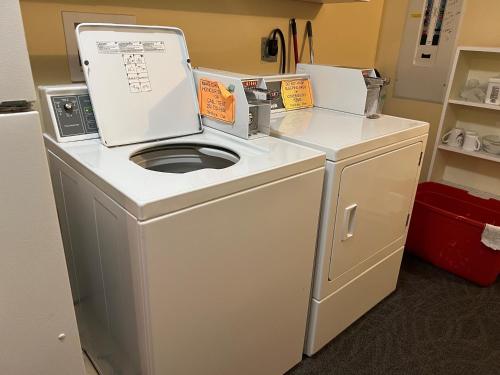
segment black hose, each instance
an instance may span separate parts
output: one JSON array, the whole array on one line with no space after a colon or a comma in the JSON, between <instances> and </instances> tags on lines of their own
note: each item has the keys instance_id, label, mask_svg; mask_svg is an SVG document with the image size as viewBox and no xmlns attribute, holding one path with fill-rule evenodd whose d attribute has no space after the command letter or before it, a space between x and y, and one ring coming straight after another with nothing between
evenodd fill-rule
<instances>
[{"instance_id":1,"label":"black hose","mask_svg":"<svg viewBox=\"0 0 500 375\"><path fill-rule=\"evenodd\" d=\"M281 74L285 74L286 70L286 49L285 38L283 33L279 28L272 30L272 38L276 40L276 34L279 36L281 45L281 59L280 70Z\"/></svg>"}]
</instances>

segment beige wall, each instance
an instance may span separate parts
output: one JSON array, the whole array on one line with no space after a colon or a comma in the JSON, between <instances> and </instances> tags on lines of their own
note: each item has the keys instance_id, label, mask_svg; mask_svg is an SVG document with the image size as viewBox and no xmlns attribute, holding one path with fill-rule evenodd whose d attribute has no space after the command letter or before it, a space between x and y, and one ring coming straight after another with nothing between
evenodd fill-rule
<instances>
[{"instance_id":1,"label":"beige wall","mask_svg":"<svg viewBox=\"0 0 500 375\"><path fill-rule=\"evenodd\" d=\"M467 0L465 14L459 36L459 45L468 46L479 46L500 47L500 0Z\"/></svg>"},{"instance_id":2,"label":"beige wall","mask_svg":"<svg viewBox=\"0 0 500 375\"><path fill-rule=\"evenodd\" d=\"M500 46L500 27L499 29L500 0L466 0L466 6L463 20L459 35L459 45L489 46L496 47ZM407 8L409 0L385 0L376 59L376 65L382 73L390 77L395 78L400 44L405 22ZM439 123L442 105L434 103L397 98L392 96L393 84L389 89L386 103L384 109L384 113L426 121L431 124L430 138L428 144L422 172L422 178L426 178L435 141L435 136Z\"/></svg>"},{"instance_id":3,"label":"beige wall","mask_svg":"<svg viewBox=\"0 0 500 375\"><path fill-rule=\"evenodd\" d=\"M288 35L288 20L292 17L297 18L299 30L299 49L302 44L305 21L311 19L314 27L316 62L328 64L359 65L370 66L374 64L383 5L384 0L373 0L369 3L336 4L322 5L290 0L174 0L69 0L59 1L21 0L21 4L31 62L36 83L41 84L70 82L61 17L61 10L70 11L127 14L136 15L138 24L179 26L185 32L192 61L194 66L204 66L253 73L277 73L278 65L260 62L260 37L268 35L273 28L279 27ZM309 52L305 46L303 61L308 61Z\"/></svg>"}]
</instances>

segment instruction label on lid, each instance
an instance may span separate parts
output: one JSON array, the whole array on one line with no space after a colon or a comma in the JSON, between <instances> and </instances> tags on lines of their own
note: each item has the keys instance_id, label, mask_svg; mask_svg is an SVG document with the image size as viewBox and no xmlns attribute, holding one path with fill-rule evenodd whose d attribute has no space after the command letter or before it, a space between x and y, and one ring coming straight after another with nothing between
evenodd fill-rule
<instances>
[{"instance_id":1,"label":"instruction label on lid","mask_svg":"<svg viewBox=\"0 0 500 375\"><path fill-rule=\"evenodd\" d=\"M144 54L140 53L133 54L121 54L124 62L125 72L126 73L130 92L133 93L146 92L151 91L151 85L148 71Z\"/></svg>"},{"instance_id":2,"label":"instruction label on lid","mask_svg":"<svg viewBox=\"0 0 500 375\"><path fill-rule=\"evenodd\" d=\"M313 100L311 87L309 79L292 79L290 80L283 80L281 86L281 94L284 106L288 110L307 108L313 107Z\"/></svg>"},{"instance_id":3,"label":"instruction label on lid","mask_svg":"<svg viewBox=\"0 0 500 375\"><path fill-rule=\"evenodd\" d=\"M162 41L96 41L98 53L103 54L121 54L123 61L125 75L124 77L128 83L130 93L139 93L152 91L145 55L149 53L166 53L165 43Z\"/></svg>"},{"instance_id":4,"label":"instruction label on lid","mask_svg":"<svg viewBox=\"0 0 500 375\"><path fill-rule=\"evenodd\" d=\"M235 108L234 95L226 89L222 83L206 79L199 79L198 95L199 105L201 114L208 117L230 124L233 124L235 120Z\"/></svg>"},{"instance_id":5,"label":"instruction label on lid","mask_svg":"<svg viewBox=\"0 0 500 375\"><path fill-rule=\"evenodd\" d=\"M165 45L163 41L96 41L98 52L108 54L123 53L136 53L157 52L164 53L166 52Z\"/></svg>"}]
</instances>

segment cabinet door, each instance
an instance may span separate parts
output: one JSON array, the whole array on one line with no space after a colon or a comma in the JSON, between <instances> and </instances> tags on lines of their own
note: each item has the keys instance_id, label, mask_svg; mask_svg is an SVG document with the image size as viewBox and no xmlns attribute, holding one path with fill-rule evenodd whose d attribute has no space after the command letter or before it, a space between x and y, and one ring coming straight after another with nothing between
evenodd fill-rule
<instances>
[{"instance_id":1,"label":"cabinet door","mask_svg":"<svg viewBox=\"0 0 500 375\"><path fill-rule=\"evenodd\" d=\"M419 142L348 166L342 170L341 175L329 274L329 279L333 280L362 261L369 258L385 247L404 236L406 232L407 220L418 179L420 158L423 143Z\"/></svg>"}]
</instances>

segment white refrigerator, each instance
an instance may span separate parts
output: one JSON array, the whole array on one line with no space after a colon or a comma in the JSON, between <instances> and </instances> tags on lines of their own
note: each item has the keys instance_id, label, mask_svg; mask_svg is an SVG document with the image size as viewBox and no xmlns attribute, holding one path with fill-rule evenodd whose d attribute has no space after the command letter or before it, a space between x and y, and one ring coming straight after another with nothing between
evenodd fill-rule
<instances>
[{"instance_id":1,"label":"white refrigerator","mask_svg":"<svg viewBox=\"0 0 500 375\"><path fill-rule=\"evenodd\" d=\"M67 375L84 375L84 368L66 265L45 152L43 147L39 116L31 107L36 98L25 38L19 0L0 0L0 374L27 375L36 374Z\"/></svg>"}]
</instances>

